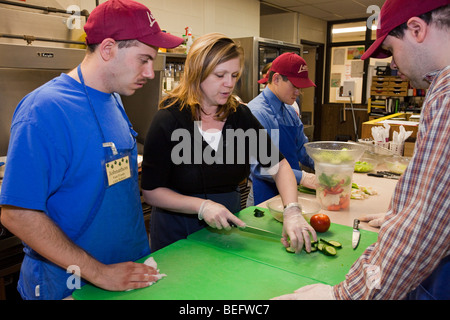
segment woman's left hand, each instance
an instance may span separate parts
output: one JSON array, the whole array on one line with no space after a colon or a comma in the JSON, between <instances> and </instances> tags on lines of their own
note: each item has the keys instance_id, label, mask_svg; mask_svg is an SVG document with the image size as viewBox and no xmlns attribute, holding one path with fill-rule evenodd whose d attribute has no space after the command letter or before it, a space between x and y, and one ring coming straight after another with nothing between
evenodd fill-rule
<instances>
[{"instance_id":1,"label":"woman's left hand","mask_svg":"<svg viewBox=\"0 0 450 320\"><path fill-rule=\"evenodd\" d=\"M315 230L307 222L304 218L301 212L301 209L297 207L290 207L284 211L283 216L283 235L282 242L285 247L291 247L297 254L302 250L304 244L305 245L306 251L310 253L311 247L311 239L310 235L312 235L314 241L317 241L317 236Z\"/></svg>"}]
</instances>

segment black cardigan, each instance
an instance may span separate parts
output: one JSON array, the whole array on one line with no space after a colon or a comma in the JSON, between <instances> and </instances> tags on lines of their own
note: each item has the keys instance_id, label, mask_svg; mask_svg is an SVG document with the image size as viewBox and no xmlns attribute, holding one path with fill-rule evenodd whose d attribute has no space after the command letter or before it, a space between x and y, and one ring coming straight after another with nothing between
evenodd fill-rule
<instances>
[{"instance_id":1,"label":"black cardigan","mask_svg":"<svg viewBox=\"0 0 450 320\"><path fill-rule=\"evenodd\" d=\"M251 162L257 161L267 168L276 164L284 158L271 140L264 128L245 105L239 105L236 111L227 118L222 131L222 138L216 153L202 137L192 118L191 111L187 107L179 111L179 105L174 105L166 109L158 110L151 124L145 140L141 187L145 190L150 190L160 187L166 187L186 195L197 194L221 193L235 191L239 183L249 176Z\"/></svg>"}]
</instances>

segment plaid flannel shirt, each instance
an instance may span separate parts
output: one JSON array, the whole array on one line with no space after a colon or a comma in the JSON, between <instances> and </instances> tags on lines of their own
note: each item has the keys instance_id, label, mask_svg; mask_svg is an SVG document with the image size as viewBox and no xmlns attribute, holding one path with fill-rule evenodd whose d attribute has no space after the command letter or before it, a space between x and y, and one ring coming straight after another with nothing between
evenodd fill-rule
<instances>
[{"instance_id":1,"label":"plaid flannel shirt","mask_svg":"<svg viewBox=\"0 0 450 320\"><path fill-rule=\"evenodd\" d=\"M410 164L396 186L384 224L381 226L377 242L367 248L360 258L355 262L346 276L346 280L332 288L336 299L402 299L430 275L444 257L450 255L450 148L450 65L425 77L431 83L423 105L414 154Z\"/></svg>"}]
</instances>

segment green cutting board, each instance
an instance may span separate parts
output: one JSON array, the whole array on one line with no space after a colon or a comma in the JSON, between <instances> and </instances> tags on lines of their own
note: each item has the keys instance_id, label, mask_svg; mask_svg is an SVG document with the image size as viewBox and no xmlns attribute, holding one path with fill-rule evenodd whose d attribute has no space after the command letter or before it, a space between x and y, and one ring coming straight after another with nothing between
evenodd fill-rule
<instances>
[{"instance_id":1,"label":"green cutting board","mask_svg":"<svg viewBox=\"0 0 450 320\"><path fill-rule=\"evenodd\" d=\"M376 242L378 234L370 231L360 230L361 236L359 245L355 251L352 247L352 227L335 224L331 224L330 229L324 233L317 233L318 239L333 240L339 241L343 247L338 249L336 256L327 256L318 251L310 253L303 251L299 254L288 253L279 240L272 238L253 234L234 228L228 231L207 228L190 235L188 239L219 248L233 254L260 262L301 276L332 285L339 283L344 280L347 273L352 265L368 246ZM257 208L265 212L263 217L254 217L254 207L248 207L236 215L249 225L278 233L281 239L282 224L272 217L267 208Z\"/></svg>"},{"instance_id":2,"label":"green cutting board","mask_svg":"<svg viewBox=\"0 0 450 320\"><path fill-rule=\"evenodd\" d=\"M73 297L79 300L103 300L107 299L118 300L217 300L227 299L234 300L266 300L284 294L292 292L302 286L318 282L313 280L264 264L233 254L228 253L218 248L212 247L196 241L186 240L181 240L152 254L161 273L168 275L151 286L146 288L122 292L115 292L107 291L91 285L86 285L74 292ZM145 258L138 261L144 262Z\"/></svg>"}]
</instances>

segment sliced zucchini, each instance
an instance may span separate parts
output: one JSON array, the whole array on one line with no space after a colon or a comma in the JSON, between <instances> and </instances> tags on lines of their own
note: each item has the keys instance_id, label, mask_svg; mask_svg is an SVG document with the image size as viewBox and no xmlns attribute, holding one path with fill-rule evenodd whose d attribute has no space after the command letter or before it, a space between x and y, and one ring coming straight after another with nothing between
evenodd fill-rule
<instances>
[{"instance_id":1,"label":"sliced zucchini","mask_svg":"<svg viewBox=\"0 0 450 320\"><path fill-rule=\"evenodd\" d=\"M333 247L338 248L342 248L342 244L339 242L334 240L330 240L329 242Z\"/></svg>"},{"instance_id":2,"label":"sliced zucchini","mask_svg":"<svg viewBox=\"0 0 450 320\"><path fill-rule=\"evenodd\" d=\"M320 241L324 242L326 244L336 248L342 248L342 244L340 242L333 240L326 240L321 238Z\"/></svg>"},{"instance_id":3,"label":"sliced zucchini","mask_svg":"<svg viewBox=\"0 0 450 320\"><path fill-rule=\"evenodd\" d=\"M336 249L334 247L326 245L324 245L321 251L326 255L332 256L336 255Z\"/></svg>"},{"instance_id":4,"label":"sliced zucchini","mask_svg":"<svg viewBox=\"0 0 450 320\"><path fill-rule=\"evenodd\" d=\"M290 247L287 247L285 250L289 253L295 253L295 250Z\"/></svg>"}]
</instances>

